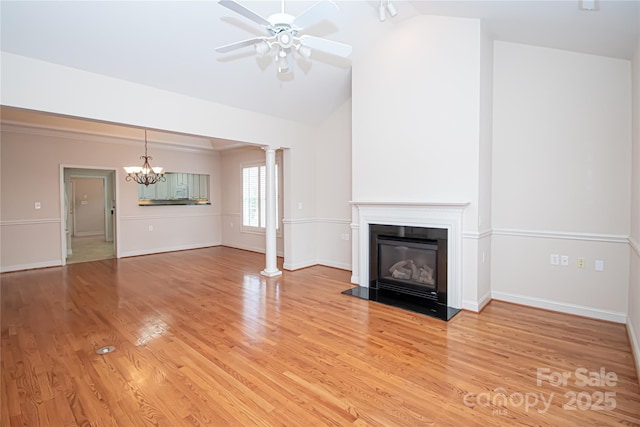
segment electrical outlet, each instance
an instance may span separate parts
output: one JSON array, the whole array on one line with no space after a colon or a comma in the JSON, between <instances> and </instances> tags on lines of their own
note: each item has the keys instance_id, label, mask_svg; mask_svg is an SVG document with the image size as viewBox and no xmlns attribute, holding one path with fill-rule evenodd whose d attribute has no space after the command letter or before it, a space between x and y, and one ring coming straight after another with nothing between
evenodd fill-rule
<instances>
[{"instance_id":1,"label":"electrical outlet","mask_svg":"<svg viewBox=\"0 0 640 427\"><path fill-rule=\"evenodd\" d=\"M569 256L564 255L560 257L560 264L563 266L569 266Z\"/></svg>"},{"instance_id":2,"label":"electrical outlet","mask_svg":"<svg viewBox=\"0 0 640 427\"><path fill-rule=\"evenodd\" d=\"M581 257L577 258L577 264L578 268L583 269L585 266L585 259Z\"/></svg>"},{"instance_id":3,"label":"electrical outlet","mask_svg":"<svg viewBox=\"0 0 640 427\"><path fill-rule=\"evenodd\" d=\"M34 209L38 210L41 209L41 202L37 201L34 204Z\"/></svg>"},{"instance_id":4,"label":"electrical outlet","mask_svg":"<svg viewBox=\"0 0 640 427\"><path fill-rule=\"evenodd\" d=\"M560 263L560 259L558 254L551 254L550 257L550 264L553 265L559 265Z\"/></svg>"},{"instance_id":5,"label":"electrical outlet","mask_svg":"<svg viewBox=\"0 0 640 427\"><path fill-rule=\"evenodd\" d=\"M154 226L153 225L149 225L148 227L148 231L151 232L155 231L154 230Z\"/></svg>"}]
</instances>

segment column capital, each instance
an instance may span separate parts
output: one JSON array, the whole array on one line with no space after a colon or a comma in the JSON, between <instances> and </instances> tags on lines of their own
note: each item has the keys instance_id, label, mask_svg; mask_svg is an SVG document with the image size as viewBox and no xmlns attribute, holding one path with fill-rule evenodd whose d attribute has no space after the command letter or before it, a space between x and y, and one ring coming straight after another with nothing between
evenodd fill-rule
<instances>
[{"instance_id":1,"label":"column capital","mask_svg":"<svg viewBox=\"0 0 640 427\"><path fill-rule=\"evenodd\" d=\"M280 147L276 147L268 145L265 145L261 147L265 152L273 151L277 151Z\"/></svg>"}]
</instances>

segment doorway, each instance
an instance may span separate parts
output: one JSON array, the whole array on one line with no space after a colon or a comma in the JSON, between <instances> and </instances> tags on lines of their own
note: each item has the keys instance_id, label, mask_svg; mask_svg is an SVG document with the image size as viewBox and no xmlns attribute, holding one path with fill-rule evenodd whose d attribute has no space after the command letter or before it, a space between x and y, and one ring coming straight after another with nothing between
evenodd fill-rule
<instances>
[{"instance_id":1,"label":"doorway","mask_svg":"<svg viewBox=\"0 0 640 427\"><path fill-rule=\"evenodd\" d=\"M115 220L115 170L72 168L64 167L63 172L64 211L63 215L64 257L66 264L94 261L116 257Z\"/></svg>"}]
</instances>

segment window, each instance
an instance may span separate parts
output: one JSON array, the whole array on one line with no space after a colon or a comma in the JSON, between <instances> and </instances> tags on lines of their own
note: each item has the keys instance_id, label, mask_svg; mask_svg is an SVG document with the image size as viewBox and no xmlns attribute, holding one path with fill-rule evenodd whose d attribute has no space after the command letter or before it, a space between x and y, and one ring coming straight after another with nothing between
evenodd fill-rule
<instances>
[{"instance_id":1,"label":"window","mask_svg":"<svg viewBox=\"0 0 640 427\"><path fill-rule=\"evenodd\" d=\"M266 165L257 165L255 166L243 167L242 171L243 191L243 227L262 229L266 227ZM276 163L275 168L276 213L276 218L278 218L279 193L278 188L278 166ZM276 221L276 227L279 228L279 221Z\"/></svg>"}]
</instances>

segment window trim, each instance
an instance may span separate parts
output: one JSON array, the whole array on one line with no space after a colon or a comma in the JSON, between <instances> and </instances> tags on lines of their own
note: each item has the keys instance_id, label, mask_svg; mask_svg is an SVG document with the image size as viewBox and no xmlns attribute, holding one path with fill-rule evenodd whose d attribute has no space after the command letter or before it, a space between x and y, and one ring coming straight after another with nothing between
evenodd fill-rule
<instances>
[{"instance_id":1,"label":"window trim","mask_svg":"<svg viewBox=\"0 0 640 427\"><path fill-rule=\"evenodd\" d=\"M244 170L248 168L259 167L266 167L266 161L253 161L251 162L245 162L240 164L241 209L240 218L241 216L240 227L240 232L244 233L262 235L266 235L266 227L254 226L248 226L244 224L245 220L244 215ZM276 237L282 237L283 223L281 214L282 210L281 195L281 188L282 182L280 162L276 161L277 186L276 191L277 200L276 201L277 205L276 232ZM258 220L260 223L260 218Z\"/></svg>"}]
</instances>

